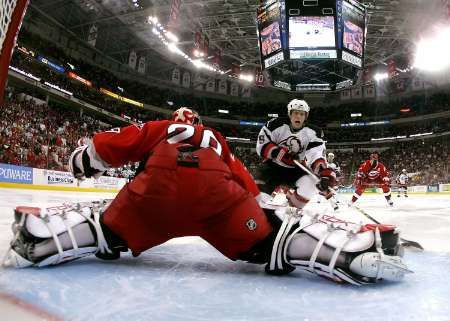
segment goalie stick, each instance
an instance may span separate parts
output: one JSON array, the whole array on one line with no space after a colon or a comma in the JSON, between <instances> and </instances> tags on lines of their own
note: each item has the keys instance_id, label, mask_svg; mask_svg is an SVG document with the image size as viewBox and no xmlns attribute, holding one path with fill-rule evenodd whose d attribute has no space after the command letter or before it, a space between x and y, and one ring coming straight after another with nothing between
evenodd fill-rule
<instances>
[{"instance_id":1,"label":"goalie stick","mask_svg":"<svg viewBox=\"0 0 450 321\"><path fill-rule=\"evenodd\" d=\"M315 180L317 184L320 181L319 177L314 173L311 170L311 169L302 164L298 161L294 159L294 163L303 170ZM423 251L424 249L418 242L401 238L400 239L401 241L403 246L408 247L413 247L419 249ZM373 222L377 224L380 224L380 222L367 213L362 209L358 206L352 205L353 209L354 208L360 213L369 219ZM328 187L328 189L331 193L336 194L336 193L332 188ZM345 199L345 203L347 203L348 205L348 203Z\"/></svg>"}]
</instances>

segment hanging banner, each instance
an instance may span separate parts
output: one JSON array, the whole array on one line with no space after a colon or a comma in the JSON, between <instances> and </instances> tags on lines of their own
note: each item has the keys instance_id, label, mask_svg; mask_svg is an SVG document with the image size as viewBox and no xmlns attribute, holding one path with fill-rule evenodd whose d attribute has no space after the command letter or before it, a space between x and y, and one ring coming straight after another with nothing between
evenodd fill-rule
<instances>
[{"instance_id":1,"label":"hanging banner","mask_svg":"<svg viewBox=\"0 0 450 321\"><path fill-rule=\"evenodd\" d=\"M146 73L145 72L146 66L146 58L143 56L142 55L139 59L138 66L138 72L142 74Z\"/></svg>"},{"instance_id":2,"label":"hanging banner","mask_svg":"<svg viewBox=\"0 0 450 321\"><path fill-rule=\"evenodd\" d=\"M341 92L340 99L343 100L349 100L351 97L350 90L342 90Z\"/></svg>"},{"instance_id":3,"label":"hanging banner","mask_svg":"<svg viewBox=\"0 0 450 321\"><path fill-rule=\"evenodd\" d=\"M180 70L177 68L175 68L172 72L172 78L171 76L172 83L179 85L180 83Z\"/></svg>"},{"instance_id":4,"label":"hanging banner","mask_svg":"<svg viewBox=\"0 0 450 321\"><path fill-rule=\"evenodd\" d=\"M239 94L239 88L238 84L233 82L232 84L231 82L230 91L230 95L233 96L238 96Z\"/></svg>"},{"instance_id":5,"label":"hanging banner","mask_svg":"<svg viewBox=\"0 0 450 321\"><path fill-rule=\"evenodd\" d=\"M364 97L369 98L374 98L375 96L375 87L374 85L370 85L368 86L364 86L363 89L363 93Z\"/></svg>"},{"instance_id":6,"label":"hanging banner","mask_svg":"<svg viewBox=\"0 0 450 321\"><path fill-rule=\"evenodd\" d=\"M242 96L244 98L250 98L251 96L251 88L249 87L242 87L241 97Z\"/></svg>"},{"instance_id":7,"label":"hanging banner","mask_svg":"<svg viewBox=\"0 0 450 321\"><path fill-rule=\"evenodd\" d=\"M92 82L87 80L72 72L68 72L68 75L69 77L74 79L86 85L87 86L91 87L92 86Z\"/></svg>"},{"instance_id":8,"label":"hanging banner","mask_svg":"<svg viewBox=\"0 0 450 321\"><path fill-rule=\"evenodd\" d=\"M393 78L397 73L396 68L396 63L392 58L388 63L388 68L387 66L389 78Z\"/></svg>"},{"instance_id":9,"label":"hanging banner","mask_svg":"<svg viewBox=\"0 0 450 321\"><path fill-rule=\"evenodd\" d=\"M169 30L171 30L176 29L176 28L178 25L178 21L180 13L181 0L172 0L172 1L169 18L168 25L167 25Z\"/></svg>"},{"instance_id":10,"label":"hanging banner","mask_svg":"<svg viewBox=\"0 0 450 321\"><path fill-rule=\"evenodd\" d=\"M228 89L228 85L226 80L225 79L221 79L219 82L218 89L218 93L223 94L227 94Z\"/></svg>"},{"instance_id":11,"label":"hanging banner","mask_svg":"<svg viewBox=\"0 0 450 321\"><path fill-rule=\"evenodd\" d=\"M206 87L206 91L209 92L215 92L215 80L213 79L208 81L207 80Z\"/></svg>"},{"instance_id":12,"label":"hanging banner","mask_svg":"<svg viewBox=\"0 0 450 321\"><path fill-rule=\"evenodd\" d=\"M255 85L259 87L264 87L265 82L265 78L263 73L260 69L256 69L255 72Z\"/></svg>"},{"instance_id":13,"label":"hanging banner","mask_svg":"<svg viewBox=\"0 0 450 321\"><path fill-rule=\"evenodd\" d=\"M196 73L193 80L193 88L196 90L201 90L201 91L205 90L205 86L207 81L207 77L199 73Z\"/></svg>"},{"instance_id":14,"label":"hanging banner","mask_svg":"<svg viewBox=\"0 0 450 321\"><path fill-rule=\"evenodd\" d=\"M98 29L96 25L94 24L90 27L87 41L88 43L89 44L95 47L97 38L97 33Z\"/></svg>"},{"instance_id":15,"label":"hanging banner","mask_svg":"<svg viewBox=\"0 0 450 321\"><path fill-rule=\"evenodd\" d=\"M136 67L137 59L137 55L135 51L133 50L131 50L129 57L129 67L133 69L137 68Z\"/></svg>"},{"instance_id":16,"label":"hanging banner","mask_svg":"<svg viewBox=\"0 0 450 321\"><path fill-rule=\"evenodd\" d=\"M191 84L191 76L189 72L185 72L183 73L182 82L182 86L185 88L190 88Z\"/></svg>"},{"instance_id":17,"label":"hanging banner","mask_svg":"<svg viewBox=\"0 0 450 321\"><path fill-rule=\"evenodd\" d=\"M352 99L357 99L362 98L362 92L361 87L355 87L357 88L352 88Z\"/></svg>"}]
</instances>

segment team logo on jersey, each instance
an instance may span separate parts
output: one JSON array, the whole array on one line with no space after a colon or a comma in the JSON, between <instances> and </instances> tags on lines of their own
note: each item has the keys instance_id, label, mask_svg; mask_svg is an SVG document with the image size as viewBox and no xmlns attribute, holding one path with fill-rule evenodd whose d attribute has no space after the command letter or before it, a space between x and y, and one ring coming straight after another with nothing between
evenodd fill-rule
<instances>
[{"instance_id":1,"label":"team logo on jersey","mask_svg":"<svg viewBox=\"0 0 450 321\"><path fill-rule=\"evenodd\" d=\"M265 141L265 136L263 135L259 135L258 138L260 144L263 144Z\"/></svg>"},{"instance_id":2,"label":"team logo on jersey","mask_svg":"<svg viewBox=\"0 0 450 321\"><path fill-rule=\"evenodd\" d=\"M368 173L368 177L371 179L374 179L378 177L380 173L376 170L372 170Z\"/></svg>"},{"instance_id":3,"label":"team logo on jersey","mask_svg":"<svg viewBox=\"0 0 450 321\"><path fill-rule=\"evenodd\" d=\"M295 136L289 136L287 139L279 143L283 146L286 146L289 150L290 152L294 154L298 154L303 152L303 148L301 144L301 141Z\"/></svg>"},{"instance_id":4,"label":"team logo on jersey","mask_svg":"<svg viewBox=\"0 0 450 321\"><path fill-rule=\"evenodd\" d=\"M247 228L251 231L255 230L257 228L257 224L255 220L252 218L253 219L249 219L246 223Z\"/></svg>"}]
</instances>

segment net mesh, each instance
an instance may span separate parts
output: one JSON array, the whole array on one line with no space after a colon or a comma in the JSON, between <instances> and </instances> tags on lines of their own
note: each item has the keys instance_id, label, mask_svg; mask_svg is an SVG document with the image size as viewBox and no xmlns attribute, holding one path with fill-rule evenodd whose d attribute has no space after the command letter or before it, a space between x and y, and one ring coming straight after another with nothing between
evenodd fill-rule
<instances>
[{"instance_id":1,"label":"net mesh","mask_svg":"<svg viewBox=\"0 0 450 321\"><path fill-rule=\"evenodd\" d=\"M1 5L0 8L0 52L3 52L6 35L9 27L11 23L13 13L17 3L17 0L0 0Z\"/></svg>"}]
</instances>

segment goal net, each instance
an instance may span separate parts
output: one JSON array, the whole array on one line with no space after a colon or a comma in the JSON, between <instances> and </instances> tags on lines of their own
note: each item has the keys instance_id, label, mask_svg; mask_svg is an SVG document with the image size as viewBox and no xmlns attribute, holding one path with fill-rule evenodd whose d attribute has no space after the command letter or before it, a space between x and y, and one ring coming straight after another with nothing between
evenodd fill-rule
<instances>
[{"instance_id":1,"label":"goal net","mask_svg":"<svg viewBox=\"0 0 450 321\"><path fill-rule=\"evenodd\" d=\"M12 53L25 11L29 0L0 0L0 106L3 102L4 89L8 73L8 68Z\"/></svg>"}]
</instances>

